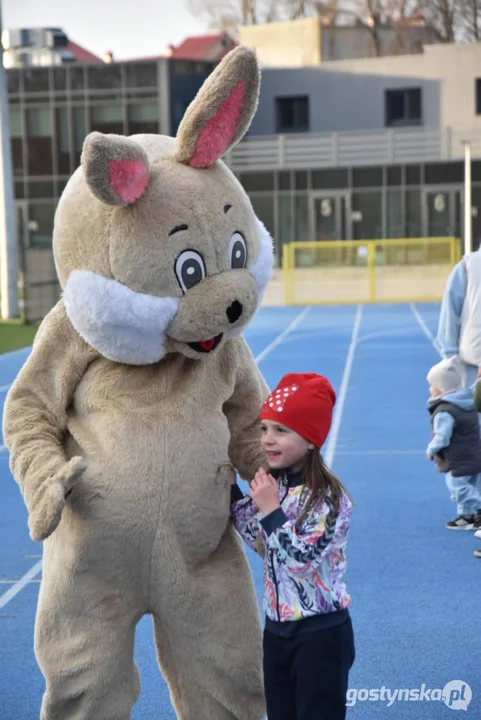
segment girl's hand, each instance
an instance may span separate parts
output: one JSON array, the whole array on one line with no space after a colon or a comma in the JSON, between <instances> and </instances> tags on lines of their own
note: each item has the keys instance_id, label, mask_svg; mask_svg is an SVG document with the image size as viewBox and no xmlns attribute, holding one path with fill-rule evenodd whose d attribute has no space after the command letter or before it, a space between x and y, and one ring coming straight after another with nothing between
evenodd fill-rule
<instances>
[{"instance_id":1,"label":"girl's hand","mask_svg":"<svg viewBox=\"0 0 481 720\"><path fill-rule=\"evenodd\" d=\"M228 471L229 473L230 481L232 485L236 484L237 480L236 473L233 467L231 466Z\"/></svg>"},{"instance_id":2,"label":"girl's hand","mask_svg":"<svg viewBox=\"0 0 481 720\"><path fill-rule=\"evenodd\" d=\"M263 468L260 468L255 477L250 484L251 496L254 501L263 514L267 515L280 507L279 494L276 481L270 474L268 475Z\"/></svg>"}]
</instances>

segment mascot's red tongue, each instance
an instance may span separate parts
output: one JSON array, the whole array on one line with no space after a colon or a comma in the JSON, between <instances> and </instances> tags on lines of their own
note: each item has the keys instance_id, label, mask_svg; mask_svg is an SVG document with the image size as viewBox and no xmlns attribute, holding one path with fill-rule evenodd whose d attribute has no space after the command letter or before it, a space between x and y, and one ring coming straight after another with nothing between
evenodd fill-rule
<instances>
[{"instance_id":1,"label":"mascot's red tongue","mask_svg":"<svg viewBox=\"0 0 481 720\"><path fill-rule=\"evenodd\" d=\"M212 349L215 343L215 338L212 338L212 339L204 341L199 341L199 343L198 343L204 350L208 351Z\"/></svg>"}]
</instances>

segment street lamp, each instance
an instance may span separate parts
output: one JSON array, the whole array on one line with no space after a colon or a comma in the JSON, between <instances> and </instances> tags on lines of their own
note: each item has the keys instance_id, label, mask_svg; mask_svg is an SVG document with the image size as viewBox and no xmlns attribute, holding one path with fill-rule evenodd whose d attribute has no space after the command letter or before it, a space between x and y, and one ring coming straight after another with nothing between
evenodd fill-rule
<instances>
[{"instance_id":1,"label":"street lamp","mask_svg":"<svg viewBox=\"0 0 481 720\"><path fill-rule=\"evenodd\" d=\"M19 316L18 288L17 245L11 152L10 141L8 97L7 93L5 72L3 62L2 23L1 0L0 1L0 283L1 315L3 319L12 319Z\"/></svg>"}]
</instances>

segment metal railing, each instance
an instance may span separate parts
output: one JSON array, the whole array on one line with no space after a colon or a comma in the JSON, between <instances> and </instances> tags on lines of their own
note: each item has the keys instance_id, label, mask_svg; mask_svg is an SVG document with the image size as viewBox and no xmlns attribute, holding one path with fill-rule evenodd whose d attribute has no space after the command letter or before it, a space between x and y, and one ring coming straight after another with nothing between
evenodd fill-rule
<instances>
[{"instance_id":1,"label":"metal railing","mask_svg":"<svg viewBox=\"0 0 481 720\"><path fill-rule=\"evenodd\" d=\"M466 129L445 127L441 129L413 128L373 131L330 133L312 133L300 135L256 136L249 137L226 154L225 160L234 172L288 169L399 164L458 159L464 157L463 140L471 143L473 157L481 157L481 128L470 128Z\"/></svg>"},{"instance_id":2,"label":"metal railing","mask_svg":"<svg viewBox=\"0 0 481 720\"><path fill-rule=\"evenodd\" d=\"M338 304L388 302L417 302L441 300L448 275L461 256L460 241L456 237L354 241L294 242L283 246L283 267L284 299L286 305Z\"/></svg>"}]
</instances>

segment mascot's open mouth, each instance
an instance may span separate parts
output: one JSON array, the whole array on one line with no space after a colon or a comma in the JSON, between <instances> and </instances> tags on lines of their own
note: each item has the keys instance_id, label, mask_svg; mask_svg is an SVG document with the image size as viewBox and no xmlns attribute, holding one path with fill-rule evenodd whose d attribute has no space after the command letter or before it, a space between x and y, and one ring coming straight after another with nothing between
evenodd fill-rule
<instances>
[{"instance_id":1,"label":"mascot's open mouth","mask_svg":"<svg viewBox=\"0 0 481 720\"><path fill-rule=\"evenodd\" d=\"M198 352L205 353L210 352L216 348L222 339L223 335L222 333L217 336L211 339L203 341L188 343L189 347Z\"/></svg>"}]
</instances>

